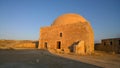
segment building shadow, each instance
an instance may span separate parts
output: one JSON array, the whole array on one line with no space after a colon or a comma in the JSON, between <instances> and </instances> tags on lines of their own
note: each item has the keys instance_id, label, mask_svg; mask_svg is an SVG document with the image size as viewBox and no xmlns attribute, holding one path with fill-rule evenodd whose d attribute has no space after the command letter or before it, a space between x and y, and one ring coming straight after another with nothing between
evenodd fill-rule
<instances>
[{"instance_id":1,"label":"building shadow","mask_svg":"<svg viewBox=\"0 0 120 68\"><path fill-rule=\"evenodd\" d=\"M79 41L73 43L68 47L70 51L70 52L74 52L74 46L78 45Z\"/></svg>"},{"instance_id":2,"label":"building shadow","mask_svg":"<svg viewBox=\"0 0 120 68\"><path fill-rule=\"evenodd\" d=\"M6 51L0 51L0 61L1 59L0 64L1 62L0 67L1 68L15 68L15 66L19 67L20 68L103 68L95 65L94 65L86 63L85 63L78 61L66 58L64 58L60 56L53 54L47 50L31 49L32 50L25 49L27 50L22 50ZM15 58L18 57L19 57L19 59Z\"/></svg>"},{"instance_id":3,"label":"building shadow","mask_svg":"<svg viewBox=\"0 0 120 68\"><path fill-rule=\"evenodd\" d=\"M35 48L38 48L39 44L39 41L35 41L32 43L35 43Z\"/></svg>"}]
</instances>

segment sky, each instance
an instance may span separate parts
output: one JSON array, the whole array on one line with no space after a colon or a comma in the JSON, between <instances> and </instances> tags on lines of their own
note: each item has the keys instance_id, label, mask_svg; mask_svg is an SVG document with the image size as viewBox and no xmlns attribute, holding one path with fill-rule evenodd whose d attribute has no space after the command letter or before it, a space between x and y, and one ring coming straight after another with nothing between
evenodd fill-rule
<instances>
[{"instance_id":1,"label":"sky","mask_svg":"<svg viewBox=\"0 0 120 68\"><path fill-rule=\"evenodd\" d=\"M50 26L57 17L63 14L70 13L75 13L79 14L89 21L94 31L95 38L95 42L100 42L101 39L112 38L120 38L120 0L0 0L0 39L4 39L21 40L37 40L39 39L40 27L46 26Z\"/></svg>"}]
</instances>

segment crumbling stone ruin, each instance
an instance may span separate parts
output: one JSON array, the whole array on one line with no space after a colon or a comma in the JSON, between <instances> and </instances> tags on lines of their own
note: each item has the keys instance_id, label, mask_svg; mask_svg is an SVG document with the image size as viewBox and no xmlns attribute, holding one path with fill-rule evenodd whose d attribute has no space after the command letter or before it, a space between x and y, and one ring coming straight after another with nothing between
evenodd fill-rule
<instances>
[{"instance_id":1,"label":"crumbling stone ruin","mask_svg":"<svg viewBox=\"0 0 120 68\"><path fill-rule=\"evenodd\" d=\"M38 45L38 41L24 40L0 40L0 49L34 49L39 47L36 45Z\"/></svg>"},{"instance_id":2,"label":"crumbling stone ruin","mask_svg":"<svg viewBox=\"0 0 120 68\"><path fill-rule=\"evenodd\" d=\"M102 38L101 43L97 44L95 44L95 50L109 52L116 53L120 53L120 38L110 38L108 39L103 39Z\"/></svg>"},{"instance_id":3,"label":"crumbling stone ruin","mask_svg":"<svg viewBox=\"0 0 120 68\"><path fill-rule=\"evenodd\" d=\"M69 53L73 52L71 53L82 54L90 54L94 52L94 35L93 30L89 22L81 16L77 14L64 14L60 16L50 25L52 26L42 27L41 26L40 32L39 47L39 49L44 49L53 50L58 52L58 51L60 52Z\"/></svg>"}]
</instances>

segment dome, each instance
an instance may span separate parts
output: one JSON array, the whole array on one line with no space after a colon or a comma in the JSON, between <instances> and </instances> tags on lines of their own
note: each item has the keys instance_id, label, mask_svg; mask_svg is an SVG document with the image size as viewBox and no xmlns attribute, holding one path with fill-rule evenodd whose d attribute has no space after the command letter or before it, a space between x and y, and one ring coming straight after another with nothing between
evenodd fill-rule
<instances>
[{"instance_id":1,"label":"dome","mask_svg":"<svg viewBox=\"0 0 120 68\"><path fill-rule=\"evenodd\" d=\"M64 14L60 16L53 22L52 26L55 25L63 25L70 24L79 23L83 23L87 21L83 18L83 17L78 14L74 14L72 13L70 14Z\"/></svg>"}]
</instances>

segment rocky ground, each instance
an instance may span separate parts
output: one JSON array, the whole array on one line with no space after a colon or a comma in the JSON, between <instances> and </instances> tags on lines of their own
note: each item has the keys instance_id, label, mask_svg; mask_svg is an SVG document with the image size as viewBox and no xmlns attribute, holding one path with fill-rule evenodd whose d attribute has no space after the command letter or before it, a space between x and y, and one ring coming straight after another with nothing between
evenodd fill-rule
<instances>
[{"instance_id":1,"label":"rocky ground","mask_svg":"<svg viewBox=\"0 0 120 68\"><path fill-rule=\"evenodd\" d=\"M0 68L100 68L103 66L99 66L92 64L81 61L77 61L75 60L78 58L74 59L68 58L70 56L68 55L65 56L65 53L63 57L60 57L64 54L61 55L53 54L47 51L43 50L37 50L33 49L35 50L0 50ZM86 61L87 59L80 58ZM74 56L73 58L75 58ZM85 58L87 58L86 56ZM79 58L77 59L79 60ZM94 59L93 57L92 59Z\"/></svg>"}]
</instances>

